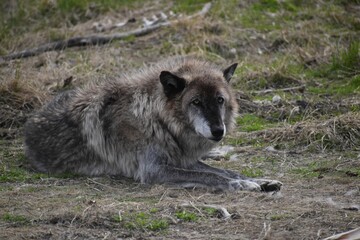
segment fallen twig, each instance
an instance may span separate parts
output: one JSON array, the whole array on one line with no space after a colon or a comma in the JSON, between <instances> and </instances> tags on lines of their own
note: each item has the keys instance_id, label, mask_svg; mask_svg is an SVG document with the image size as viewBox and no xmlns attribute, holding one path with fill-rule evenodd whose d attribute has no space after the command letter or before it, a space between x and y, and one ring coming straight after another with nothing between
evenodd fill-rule
<instances>
[{"instance_id":1,"label":"fallen twig","mask_svg":"<svg viewBox=\"0 0 360 240\"><path fill-rule=\"evenodd\" d=\"M170 220L172 224L177 224L179 221L169 215L163 215L161 216Z\"/></svg>"},{"instance_id":2,"label":"fallen twig","mask_svg":"<svg viewBox=\"0 0 360 240\"><path fill-rule=\"evenodd\" d=\"M253 91L252 93L257 94L265 94L274 92L279 91L287 92L292 91L299 91L301 92L305 90L305 86L303 85L301 86L292 87L280 89L269 89L257 91Z\"/></svg>"},{"instance_id":3,"label":"fallen twig","mask_svg":"<svg viewBox=\"0 0 360 240\"><path fill-rule=\"evenodd\" d=\"M42 45L42 46L17 52L1 57L0 58L0 62L9 60L29 57L37 55L48 51L61 50L68 48L80 46L98 45L102 45L110 42L114 40L119 40L124 39L130 36L134 36L137 37L145 35L154 31L162 27L169 26L184 20L192 19L192 18L205 15L211 8L211 2L204 5L201 11L200 11L195 14L178 20L161 22L144 28L139 28L131 31L106 35L96 35L81 37L74 37L66 40L62 40L49 43Z\"/></svg>"},{"instance_id":4,"label":"fallen twig","mask_svg":"<svg viewBox=\"0 0 360 240\"><path fill-rule=\"evenodd\" d=\"M103 184L94 180L90 178L87 178L87 180L93 183L106 188L115 189L114 187Z\"/></svg>"},{"instance_id":5,"label":"fallen twig","mask_svg":"<svg viewBox=\"0 0 360 240\"><path fill-rule=\"evenodd\" d=\"M263 237L259 237L259 239L265 240L272 239L270 238L271 230L271 224L268 225L264 222L263 228L260 234L260 236L264 235Z\"/></svg>"},{"instance_id":6,"label":"fallen twig","mask_svg":"<svg viewBox=\"0 0 360 240\"><path fill-rule=\"evenodd\" d=\"M0 58L0 63L2 59L6 61L10 60L29 57L39 55L37 54L43 53L49 51L58 50L62 50L66 48L81 46L98 45L102 45L110 42L114 40L118 40L123 39L132 35L137 37L145 35L161 27L170 25L169 21L168 22L161 23L145 28L139 28L128 32L112 34L108 35L96 35L84 37L76 37L65 40L58 41L49 43L36 48L30 49L15 53L11 54L5 56Z\"/></svg>"},{"instance_id":7,"label":"fallen twig","mask_svg":"<svg viewBox=\"0 0 360 240\"><path fill-rule=\"evenodd\" d=\"M353 240L360 239L360 228L357 228L346 232L340 233L324 239L325 240L341 240L339 239Z\"/></svg>"},{"instance_id":8,"label":"fallen twig","mask_svg":"<svg viewBox=\"0 0 360 240\"><path fill-rule=\"evenodd\" d=\"M227 210L227 209L221 206L216 205L202 204L194 204L190 202L191 203L185 203L180 206L185 207L192 207L198 210L197 208L211 208L215 209L221 214L224 219L228 219L232 216L231 215Z\"/></svg>"}]
</instances>

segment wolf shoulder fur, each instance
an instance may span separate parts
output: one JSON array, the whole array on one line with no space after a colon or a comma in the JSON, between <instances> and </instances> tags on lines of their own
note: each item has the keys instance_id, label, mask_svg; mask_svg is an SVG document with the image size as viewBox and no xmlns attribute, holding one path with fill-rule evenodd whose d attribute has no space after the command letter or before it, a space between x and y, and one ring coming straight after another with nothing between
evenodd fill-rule
<instances>
[{"instance_id":1,"label":"wolf shoulder fur","mask_svg":"<svg viewBox=\"0 0 360 240\"><path fill-rule=\"evenodd\" d=\"M234 120L238 107L235 97L228 84L238 64L234 64L223 70L210 63L191 58L174 58L120 78L105 81L62 93L29 118L25 126L25 151L27 159L37 171L52 173L69 172L91 176L102 175L122 175L148 184L167 183L190 187L202 187L225 190L278 190L282 184L278 181L246 178L232 171L215 168L207 165L199 160L204 155L212 149L234 126Z\"/></svg>"}]
</instances>

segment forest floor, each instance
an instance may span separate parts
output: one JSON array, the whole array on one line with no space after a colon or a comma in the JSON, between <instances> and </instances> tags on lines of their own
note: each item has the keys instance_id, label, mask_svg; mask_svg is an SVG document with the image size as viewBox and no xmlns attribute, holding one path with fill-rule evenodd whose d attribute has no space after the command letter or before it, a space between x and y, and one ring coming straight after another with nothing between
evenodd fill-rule
<instances>
[{"instance_id":1,"label":"forest floor","mask_svg":"<svg viewBox=\"0 0 360 240\"><path fill-rule=\"evenodd\" d=\"M271 239L321 239L360 227L360 15L360 2L355 0L314 1L300 0L268 0L226 1L214 0L207 15L186 19L200 10L207 1L144 1L89 0L21 1L1 1L0 9L0 239ZM204 160L211 165L234 170L247 176L281 180L284 184L281 191L268 193L240 191L215 193L200 189L182 189L159 185L152 186L142 185L129 179L118 179L105 176L93 178L68 174L50 175L33 172L25 167L22 127L28 116L59 92L76 87L106 76L115 76L126 71L149 65L159 60L176 55L191 55L214 62L224 67L238 61L239 66L232 81L240 106L237 128L219 145L217 156ZM142 26L144 17L151 19L162 12L168 16L168 21L178 21L142 36L131 36L102 45L77 47L45 52L32 57L9 60L3 57L11 53L40 46L46 43L78 36L103 35L129 31ZM225 219L218 207L224 207L232 216ZM123 27L110 27L117 23L126 23Z\"/></svg>"}]
</instances>

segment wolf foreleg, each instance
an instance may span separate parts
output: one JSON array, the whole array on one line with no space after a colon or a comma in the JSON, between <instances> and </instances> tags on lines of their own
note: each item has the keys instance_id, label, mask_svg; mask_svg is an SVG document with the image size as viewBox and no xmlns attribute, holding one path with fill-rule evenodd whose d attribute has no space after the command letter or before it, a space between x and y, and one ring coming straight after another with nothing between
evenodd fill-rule
<instances>
[{"instance_id":1,"label":"wolf foreleg","mask_svg":"<svg viewBox=\"0 0 360 240\"><path fill-rule=\"evenodd\" d=\"M201 161L199 161L191 168L198 171L211 172L227 178L231 178L235 180L244 180L251 181L260 185L262 191L267 191L265 192L272 191L277 191L281 189L282 183L276 180L258 179L249 178L242 175L233 171L213 167L206 164Z\"/></svg>"},{"instance_id":2,"label":"wolf foreleg","mask_svg":"<svg viewBox=\"0 0 360 240\"><path fill-rule=\"evenodd\" d=\"M144 172L144 177L141 179L143 183L147 183L152 184L156 183L161 184L172 184L180 186L193 188L194 187L209 188L215 190L228 190L230 191L239 190L260 191L261 189L260 185L254 182L247 180L237 180L225 177L217 174L213 172L205 172L201 171L178 168L167 165L157 165L147 169L153 169L150 171Z\"/></svg>"},{"instance_id":3,"label":"wolf foreleg","mask_svg":"<svg viewBox=\"0 0 360 240\"><path fill-rule=\"evenodd\" d=\"M195 170L207 172L211 172L222 176L225 177L233 179L240 179L244 180L248 179L247 177L243 176L236 172L229 170L217 168L210 166L201 161L197 161L195 165L192 166L192 169Z\"/></svg>"}]
</instances>

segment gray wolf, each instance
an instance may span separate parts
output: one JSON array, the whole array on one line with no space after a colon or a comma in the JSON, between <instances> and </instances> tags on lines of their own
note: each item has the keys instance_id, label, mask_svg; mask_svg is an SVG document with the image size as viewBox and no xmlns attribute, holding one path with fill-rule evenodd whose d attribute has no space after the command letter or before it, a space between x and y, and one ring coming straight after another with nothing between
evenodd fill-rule
<instances>
[{"instance_id":1,"label":"gray wolf","mask_svg":"<svg viewBox=\"0 0 360 240\"><path fill-rule=\"evenodd\" d=\"M157 64L151 67L123 76L61 93L27 120L25 127L25 154L32 166L38 171L50 173L68 172L90 176L105 175L119 175L131 178L146 184L174 184L186 187L203 187L216 190L259 190L270 191L280 189L282 183L272 180L246 178L235 172L211 167L199 160L210 150L234 127L234 118L239 108L229 83L238 64L233 64L223 70L213 64L192 58L178 57Z\"/></svg>"}]
</instances>

